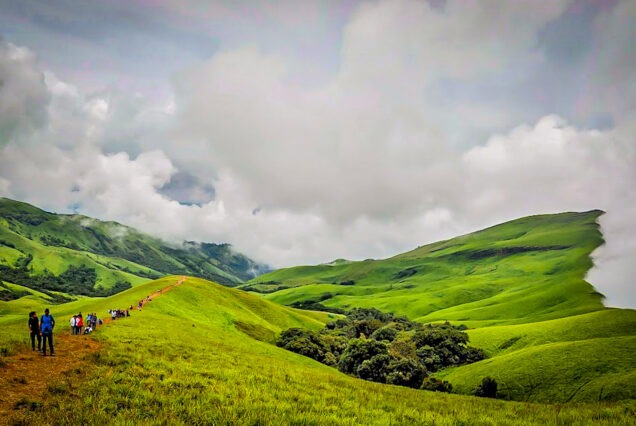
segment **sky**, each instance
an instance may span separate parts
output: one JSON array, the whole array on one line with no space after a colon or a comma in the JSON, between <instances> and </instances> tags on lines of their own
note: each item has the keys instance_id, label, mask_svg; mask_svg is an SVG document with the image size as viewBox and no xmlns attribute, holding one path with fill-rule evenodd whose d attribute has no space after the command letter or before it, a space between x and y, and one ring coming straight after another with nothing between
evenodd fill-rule
<instances>
[{"instance_id":1,"label":"sky","mask_svg":"<svg viewBox=\"0 0 636 426\"><path fill-rule=\"evenodd\" d=\"M175 242L188 240L231 243L237 250L274 267L327 262L337 258L360 259L388 257L440 239L449 238L526 215L600 209L607 213L599 219L607 243L596 251L588 280L605 295L607 306L636 307L636 42L636 2L628 0L481 0L279 1L115 0L0 0L0 196L26 201L50 211L81 214L120 222Z\"/></svg>"}]
</instances>

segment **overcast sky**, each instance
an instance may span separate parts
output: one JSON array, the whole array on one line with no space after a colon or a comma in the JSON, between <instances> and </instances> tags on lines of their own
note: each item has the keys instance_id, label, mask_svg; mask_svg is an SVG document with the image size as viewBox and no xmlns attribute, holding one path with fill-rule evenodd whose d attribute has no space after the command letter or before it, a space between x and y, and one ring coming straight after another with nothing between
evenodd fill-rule
<instances>
[{"instance_id":1,"label":"overcast sky","mask_svg":"<svg viewBox=\"0 0 636 426\"><path fill-rule=\"evenodd\" d=\"M23 200L54 212L77 212L130 225L172 241L192 240L230 243L247 255L276 267L325 262L338 258L358 259L387 257L422 245L530 214L601 209L607 212L600 221L608 244L594 254L597 266L588 278L608 299L608 306L636 306L636 2L631 0L338 1L26 0L0 0L0 196Z\"/></svg>"}]
</instances>

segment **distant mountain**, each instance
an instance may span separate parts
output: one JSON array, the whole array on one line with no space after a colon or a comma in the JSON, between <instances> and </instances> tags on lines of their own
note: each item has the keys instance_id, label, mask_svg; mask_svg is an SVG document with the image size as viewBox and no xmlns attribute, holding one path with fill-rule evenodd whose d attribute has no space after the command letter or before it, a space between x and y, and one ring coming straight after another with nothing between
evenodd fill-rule
<instances>
[{"instance_id":1,"label":"distant mountain","mask_svg":"<svg viewBox=\"0 0 636 426\"><path fill-rule=\"evenodd\" d=\"M80 215L67 215L50 213L28 204L0 197L0 280L42 291L89 295L94 296L112 294L135 285L170 274L186 274L212 280L228 286L233 286L259 275L269 270L266 265L260 264L239 253L234 252L229 244L186 242L179 245L171 245L161 240L115 222L106 222ZM9 286L0 286L0 299L16 298L16 293L11 294Z\"/></svg>"}]
</instances>

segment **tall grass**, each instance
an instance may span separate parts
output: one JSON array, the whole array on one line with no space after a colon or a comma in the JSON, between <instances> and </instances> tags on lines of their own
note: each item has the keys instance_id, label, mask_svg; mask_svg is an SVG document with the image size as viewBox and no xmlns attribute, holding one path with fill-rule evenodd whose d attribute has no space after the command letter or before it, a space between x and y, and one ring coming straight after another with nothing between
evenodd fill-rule
<instances>
[{"instance_id":1,"label":"tall grass","mask_svg":"<svg viewBox=\"0 0 636 426\"><path fill-rule=\"evenodd\" d=\"M485 425L511 424L520 425L576 425L580 424L627 425L632 423L636 407L634 402L564 405L526 404L435 393L367 382L347 376L312 360L278 348L266 341L269 334L291 326L320 328L329 316L300 312L275 305L251 295L196 279L188 279L186 283L153 300L141 312L103 328L92 337L102 341L104 350L86 356L85 365L92 373L84 380L79 375L62 386L53 386L45 397L14 411L11 421L24 424L102 424L187 425L234 424L240 425L273 424L325 425L330 424L356 425L361 424ZM138 287L104 300L86 299L70 307L60 307L60 313L79 309L101 311L107 307L123 305L169 282L162 280Z\"/></svg>"}]
</instances>

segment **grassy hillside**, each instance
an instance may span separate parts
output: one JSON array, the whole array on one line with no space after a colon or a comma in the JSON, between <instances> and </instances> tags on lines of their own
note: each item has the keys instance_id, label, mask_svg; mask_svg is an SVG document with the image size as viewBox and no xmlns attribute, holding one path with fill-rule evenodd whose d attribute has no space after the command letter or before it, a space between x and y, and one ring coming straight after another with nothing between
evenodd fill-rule
<instances>
[{"instance_id":1,"label":"grassy hillside","mask_svg":"<svg viewBox=\"0 0 636 426\"><path fill-rule=\"evenodd\" d=\"M591 265L590 253L604 241L596 221L602 211L526 217L454 239L427 245L389 259L358 262L340 260L327 264L284 269L261 276L246 284L243 288L263 293L266 299L289 305L313 300L329 307L374 307L406 316L421 322L450 321L457 324L463 323L474 329L469 332L472 346L484 348L491 358L477 363L442 372L437 375L450 381L458 392L471 393L485 376L494 376L500 385L500 397L518 400L560 402L634 398L636 394L634 376L636 368L636 311L603 308L602 297L584 278Z\"/></svg>"},{"instance_id":2,"label":"grassy hillside","mask_svg":"<svg viewBox=\"0 0 636 426\"><path fill-rule=\"evenodd\" d=\"M538 323L481 328L469 331L472 344L485 350L492 358L478 363L444 371L437 375L454 384L457 392L468 393L478 385L481 378L489 375L495 378L500 385L499 397L527 401L556 402L616 400L636 398L636 311L624 309L608 309L600 311Z\"/></svg>"},{"instance_id":3,"label":"grassy hillside","mask_svg":"<svg viewBox=\"0 0 636 426\"><path fill-rule=\"evenodd\" d=\"M342 424L528 425L567 424L627 425L631 423L636 409L634 402L552 405L518 403L434 393L368 382L352 378L307 358L286 351L268 343L271 334L291 326L300 326L312 329L321 328L327 315L294 310L274 304L255 296L189 277L185 283L149 303L142 312L104 327L91 337L102 342L102 350L86 358L85 363L72 370L62 382L50 387L45 396L34 395L24 404L25 408L11 411L9 420L29 424L103 424L105 418L112 424ZM103 312L107 307L126 305L176 279L172 277L142 285L106 299L86 299L58 306L53 313L62 319L79 310ZM14 314L0 317L0 345L7 341L7 336L23 335L25 317L22 306ZM6 313L18 301L0 302ZM64 347L58 347L59 358L45 359L52 362L60 361ZM33 305L39 312L43 306Z\"/></svg>"},{"instance_id":4,"label":"grassy hillside","mask_svg":"<svg viewBox=\"0 0 636 426\"><path fill-rule=\"evenodd\" d=\"M593 211L584 213L568 213L527 217L453 239L428 245L388 259L357 262L338 261L328 264L281 269L252 279L244 288L266 294L266 298L284 304L312 300L334 307L371 307L406 315L410 318L427 322L445 320L458 321L473 326L523 323L564 317L603 309L602 297L584 278L592 263L589 254L603 242L596 220L602 212Z\"/></svg>"},{"instance_id":5,"label":"grassy hillside","mask_svg":"<svg viewBox=\"0 0 636 426\"><path fill-rule=\"evenodd\" d=\"M111 289L119 282L135 285L169 274L189 274L211 279L227 285L234 285L265 271L266 267L232 251L230 245L188 242L178 247L168 245L160 240L114 222L104 222L79 215L60 215L46 212L26 203L0 198L0 279L41 289L22 276L16 276L16 269L23 269L28 276L61 276L71 267L75 268L70 275L62 278L61 282L73 282L79 267L81 272L94 271L94 280L84 286L94 290L101 289L106 290ZM93 294L88 290L74 292L82 294ZM80 285L72 286L67 292L71 293ZM43 279L41 283L45 285L47 280Z\"/></svg>"}]
</instances>

